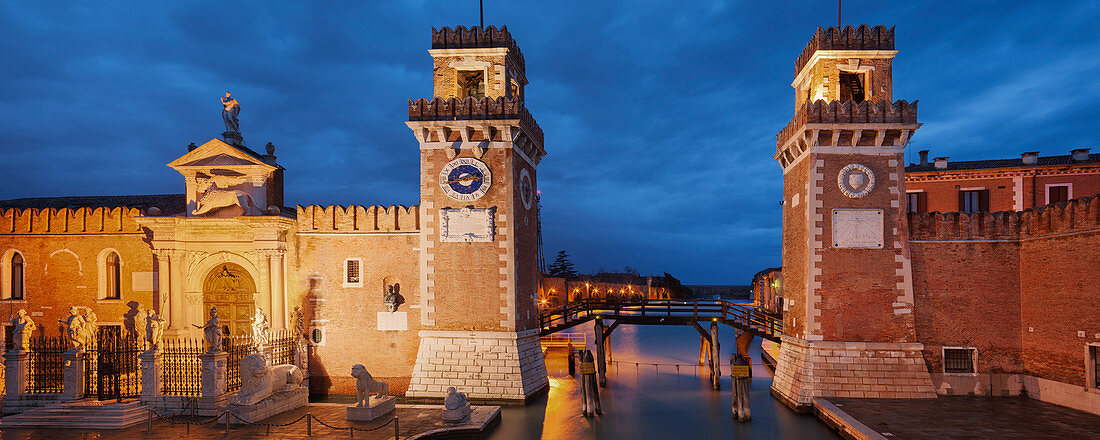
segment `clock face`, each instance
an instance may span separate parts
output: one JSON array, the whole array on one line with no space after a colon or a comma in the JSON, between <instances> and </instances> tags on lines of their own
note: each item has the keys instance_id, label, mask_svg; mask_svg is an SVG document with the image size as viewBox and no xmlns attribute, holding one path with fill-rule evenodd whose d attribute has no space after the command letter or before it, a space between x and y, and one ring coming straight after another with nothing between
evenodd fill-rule
<instances>
[{"instance_id":1,"label":"clock face","mask_svg":"<svg viewBox=\"0 0 1100 440\"><path fill-rule=\"evenodd\" d=\"M533 191L534 191L531 178L527 169L521 169L519 187L521 199L525 209L531 209L533 200Z\"/></svg>"},{"instance_id":2,"label":"clock face","mask_svg":"<svg viewBox=\"0 0 1100 440\"><path fill-rule=\"evenodd\" d=\"M470 158L458 158L445 165L439 175L439 183L444 192L451 198L461 201L473 201L484 195L491 186L491 174L486 164L478 159Z\"/></svg>"}]
</instances>

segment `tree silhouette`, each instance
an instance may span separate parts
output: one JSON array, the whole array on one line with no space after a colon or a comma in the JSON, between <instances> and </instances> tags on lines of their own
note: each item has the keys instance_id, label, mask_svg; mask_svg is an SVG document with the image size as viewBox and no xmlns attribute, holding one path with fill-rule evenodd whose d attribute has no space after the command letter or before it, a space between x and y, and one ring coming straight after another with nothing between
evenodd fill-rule
<instances>
[{"instance_id":1,"label":"tree silhouette","mask_svg":"<svg viewBox=\"0 0 1100 440\"><path fill-rule=\"evenodd\" d=\"M575 268L574 263L570 260L568 255L565 250L560 250L557 255L554 262L547 267L549 277L571 278L575 278L579 275Z\"/></svg>"}]
</instances>

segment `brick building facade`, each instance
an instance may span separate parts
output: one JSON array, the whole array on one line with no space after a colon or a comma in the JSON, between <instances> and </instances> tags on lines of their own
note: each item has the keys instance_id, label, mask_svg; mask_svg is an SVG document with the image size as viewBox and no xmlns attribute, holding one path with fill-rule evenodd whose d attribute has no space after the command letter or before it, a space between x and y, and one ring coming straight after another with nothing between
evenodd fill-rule
<instances>
[{"instance_id":1,"label":"brick building facade","mask_svg":"<svg viewBox=\"0 0 1100 440\"><path fill-rule=\"evenodd\" d=\"M1076 149L1069 156L1039 158L1027 153L1021 160L964 162L901 166L906 142L919 127L916 102L890 101L894 29L865 26L819 29L796 62L796 115L778 135L776 155L784 174L782 291L784 331L772 393L794 408L809 408L817 397L928 398L937 394L1026 395L1083 410L1100 413L1096 366L1100 358L1100 321L1094 303L1100 292L1100 199L1088 196L1096 193L1097 157ZM1072 186L1072 196L1055 189ZM1051 193L1058 203L1047 205Z\"/></svg>"},{"instance_id":2,"label":"brick building facade","mask_svg":"<svg viewBox=\"0 0 1100 440\"><path fill-rule=\"evenodd\" d=\"M283 206L283 170L270 143L264 155L246 147L240 133L232 132L195 147L169 165L184 177L184 195L25 199L0 201L0 294L10 310L26 309L44 333L57 334L52 323L73 304L98 315L102 325L119 325L128 310L156 310L168 323L167 337L196 337L207 310L215 305L231 334L243 333L255 307L269 315L273 330L292 327L296 306L303 310L310 343L310 385L316 393L354 394L351 365L363 363L375 378L389 381L392 391L419 398L442 398L448 386L456 386L473 399L522 402L548 387L537 334L537 295L540 275L537 266L537 165L545 154L542 131L525 107L524 90L527 83L523 55L506 28L458 28L432 29L431 51L435 86L433 99L409 100L409 126L419 145L421 204L412 206Z\"/></svg>"}]
</instances>

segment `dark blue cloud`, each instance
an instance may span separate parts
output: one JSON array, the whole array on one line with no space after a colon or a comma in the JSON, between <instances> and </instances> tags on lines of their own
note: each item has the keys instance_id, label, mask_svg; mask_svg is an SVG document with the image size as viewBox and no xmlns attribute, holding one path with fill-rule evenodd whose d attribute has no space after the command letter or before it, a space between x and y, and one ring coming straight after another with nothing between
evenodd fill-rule
<instances>
[{"instance_id":1,"label":"dark blue cloud","mask_svg":"<svg viewBox=\"0 0 1100 440\"><path fill-rule=\"evenodd\" d=\"M243 102L241 126L251 146L274 142L287 172L287 197L292 204L413 204L418 200L416 143L404 125L407 99L431 95L430 26L477 24L476 2L204 2L172 3L99 2L81 7L65 2L7 2L0 6L0 107L0 175L5 176L0 198L61 195L182 192L182 180L163 165L222 131L217 97L229 89ZM508 25L528 59L528 104L546 132L548 156L539 168L546 252L568 249L583 270L632 266L644 272L669 271L692 283L746 283L754 271L779 264L781 173L773 160L775 134L793 115L793 62L817 26L835 24L834 2L689 2L636 0L601 2L487 2L486 23ZM920 100L923 126L912 145L960 160L1013 156L1032 149L1053 155L1096 144L1095 110L1100 98L1100 6L1095 2L877 2L845 1L845 22L898 25L894 91L896 99Z\"/></svg>"}]
</instances>

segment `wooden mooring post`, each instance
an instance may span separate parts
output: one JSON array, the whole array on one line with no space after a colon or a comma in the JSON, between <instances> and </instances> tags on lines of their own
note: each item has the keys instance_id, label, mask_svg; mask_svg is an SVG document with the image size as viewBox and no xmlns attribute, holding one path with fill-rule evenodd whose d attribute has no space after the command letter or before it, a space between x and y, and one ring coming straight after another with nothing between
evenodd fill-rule
<instances>
[{"instance_id":1,"label":"wooden mooring post","mask_svg":"<svg viewBox=\"0 0 1100 440\"><path fill-rule=\"evenodd\" d=\"M732 417L740 422L747 422L751 421L751 417L749 393L751 382L751 359L746 355L739 353L733 353L730 358L731 370L731 377L733 397L732 404Z\"/></svg>"},{"instance_id":2,"label":"wooden mooring post","mask_svg":"<svg viewBox=\"0 0 1100 440\"><path fill-rule=\"evenodd\" d=\"M584 416L589 418L602 413L599 396L599 387L597 383L595 364L591 350L585 350L582 356L580 367L580 371L582 375L582 411Z\"/></svg>"},{"instance_id":3,"label":"wooden mooring post","mask_svg":"<svg viewBox=\"0 0 1100 440\"><path fill-rule=\"evenodd\" d=\"M717 321L712 321L710 328L710 347L711 357L710 370L713 389L720 390L721 376L720 359L720 347L718 331L718 325Z\"/></svg>"},{"instance_id":4,"label":"wooden mooring post","mask_svg":"<svg viewBox=\"0 0 1100 440\"><path fill-rule=\"evenodd\" d=\"M606 341L605 334L605 327L602 319L597 318L594 323L594 327L596 347L596 364L598 376L599 386L604 388L606 385L606 368L605 345Z\"/></svg>"}]
</instances>

